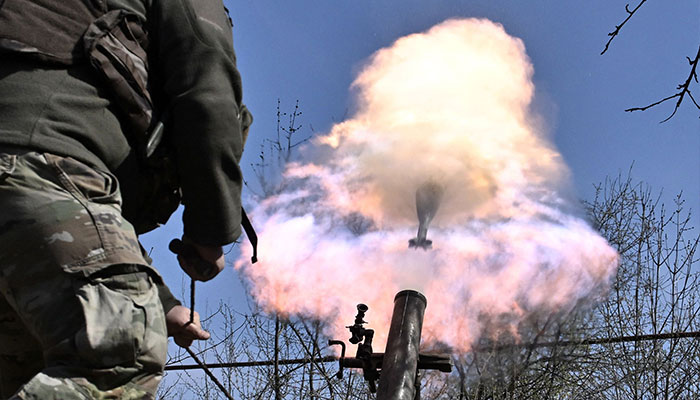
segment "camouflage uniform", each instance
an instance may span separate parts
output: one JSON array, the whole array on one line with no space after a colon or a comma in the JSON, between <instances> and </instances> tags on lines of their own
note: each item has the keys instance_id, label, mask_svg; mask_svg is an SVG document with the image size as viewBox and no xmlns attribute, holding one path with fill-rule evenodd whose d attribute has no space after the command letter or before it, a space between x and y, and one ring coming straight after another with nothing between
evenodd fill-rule
<instances>
[{"instance_id":1,"label":"camouflage uniform","mask_svg":"<svg viewBox=\"0 0 700 400\"><path fill-rule=\"evenodd\" d=\"M116 179L109 173L99 171L71 158L0 146L0 299L0 398L27 399L152 399L162 375L167 349L167 336L163 310L154 281L161 279L145 260L131 224L120 216L121 197Z\"/></svg>"},{"instance_id":2,"label":"camouflage uniform","mask_svg":"<svg viewBox=\"0 0 700 400\"><path fill-rule=\"evenodd\" d=\"M0 241L0 397L27 398L151 398L162 372L167 347L164 311L175 304L162 294L159 302L155 291L169 292L143 257L132 225L122 218L131 210L139 210L153 203L142 191L139 178L143 175L133 132L128 129L131 116L120 112L109 84L83 57L51 59L52 54L66 48L71 54L83 48L84 10L94 17L112 11L133 13L148 31L149 89L158 111L167 110L166 141L173 149L184 206L183 217L184 234L199 245L218 246L233 242L240 236L242 175L239 166L246 135L240 124L243 113L241 78L236 65L230 21L220 0L67 0L0 1ZM113 174L121 178L121 194Z\"/></svg>"}]
</instances>

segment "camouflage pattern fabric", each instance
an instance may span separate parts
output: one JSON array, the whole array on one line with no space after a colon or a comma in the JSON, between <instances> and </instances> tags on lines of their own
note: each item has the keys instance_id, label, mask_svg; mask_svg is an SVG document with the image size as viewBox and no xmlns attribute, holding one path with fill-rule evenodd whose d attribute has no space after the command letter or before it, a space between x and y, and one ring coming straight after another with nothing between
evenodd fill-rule
<instances>
[{"instance_id":1,"label":"camouflage pattern fabric","mask_svg":"<svg viewBox=\"0 0 700 400\"><path fill-rule=\"evenodd\" d=\"M110 174L96 170L74 159L48 154L0 148L0 300L0 399L153 399L162 374L167 348L166 326L162 307L154 281L160 278L144 259L132 226L121 217L119 188L116 179Z\"/></svg>"}]
</instances>

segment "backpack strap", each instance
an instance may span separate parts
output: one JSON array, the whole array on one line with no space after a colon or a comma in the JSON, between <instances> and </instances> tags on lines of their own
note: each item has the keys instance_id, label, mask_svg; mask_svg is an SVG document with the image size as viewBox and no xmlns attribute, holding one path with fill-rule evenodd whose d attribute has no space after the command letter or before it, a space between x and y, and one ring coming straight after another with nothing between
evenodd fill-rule
<instances>
[{"instance_id":1,"label":"backpack strap","mask_svg":"<svg viewBox=\"0 0 700 400\"><path fill-rule=\"evenodd\" d=\"M129 137L142 154L146 146L147 136L154 123L154 105L149 91L148 35L137 15L122 9L109 11L89 25L83 37L84 51L96 71L103 76L106 84L124 115L123 119L130 128Z\"/></svg>"}]
</instances>

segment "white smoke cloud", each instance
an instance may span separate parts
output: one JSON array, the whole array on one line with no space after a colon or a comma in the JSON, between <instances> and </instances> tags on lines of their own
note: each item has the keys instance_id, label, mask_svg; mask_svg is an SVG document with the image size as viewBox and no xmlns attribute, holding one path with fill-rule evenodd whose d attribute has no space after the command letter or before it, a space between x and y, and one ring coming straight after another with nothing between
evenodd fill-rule
<instances>
[{"instance_id":1,"label":"white smoke cloud","mask_svg":"<svg viewBox=\"0 0 700 400\"><path fill-rule=\"evenodd\" d=\"M509 36L501 26L488 20L456 19L443 22L424 33L410 35L375 53L352 85L357 94L358 109L351 118L334 126L330 133L318 139L315 145L328 148L324 163L309 160L289 166L285 174L286 191L260 203L252 213L260 234L260 262L252 267L246 264L249 254L244 254L236 265L251 280L255 298L263 307L289 314L301 314L329 320L336 336L345 337L344 326L351 322L358 302L366 303L370 308L367 318L377 333L375 343L383 343L389 326L394 294L409 287L423 292L428 300L423 334L424 340L444 343L465 352L481 334L480 316L508 315L513 325L533 310L566 310L585 298L602 294L617 265L617 254L581 217L577 205L568 201L569 171L530 109L534 91L532 80L533 69L521 40ZM434 244L430 251L408 249L407 240L415 236L416 227L415 190L426 181L439 184L444 190L443 200L428 235Z\"/></svg>"}]
</instances>

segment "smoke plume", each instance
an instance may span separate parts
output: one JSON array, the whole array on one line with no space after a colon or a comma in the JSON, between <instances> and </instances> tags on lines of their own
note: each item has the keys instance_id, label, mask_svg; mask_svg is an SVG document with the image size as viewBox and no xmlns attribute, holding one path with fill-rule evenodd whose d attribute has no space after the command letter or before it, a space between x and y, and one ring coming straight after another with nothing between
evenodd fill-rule
<instances>
[{"instance_id":1,"label":"smoke plume","mask_svg":"<svg viewBox=\"0 0 700 400\"><path fill-rule=\"evenodd\" d=\"M566 311L582 300L601 296L617 266L617 253L585 221L569 189L569 171L531 108L534 90L531 65L521 40L509 36L501 26L488 20L458 19L445 21L423 33L406 36L372 55L351 87L358 98L354 116L338 124L313 144L316 157L287 166L282 192L259 202L251 215L260 234L260 263L248 265L247 246L236 266L251 280L254 297L263 307L289 315L304 315L327 320L334 336L344 339L360 301L371 307L366 318L377 332L374 346L380 352L388 331L394 294L405 288L420 290L428 299L423 334L424 341L444 343L459 351L467 351L483 333L484 319L500 319L512 327L533 311ZM416 189L427 182L442 188L442 201L427 236L433 241L433 250L408 249L408 240L417 235Z\"/></svg>"}]
</instances>

